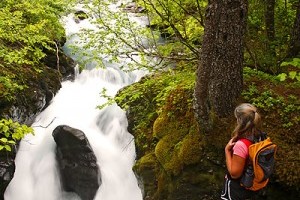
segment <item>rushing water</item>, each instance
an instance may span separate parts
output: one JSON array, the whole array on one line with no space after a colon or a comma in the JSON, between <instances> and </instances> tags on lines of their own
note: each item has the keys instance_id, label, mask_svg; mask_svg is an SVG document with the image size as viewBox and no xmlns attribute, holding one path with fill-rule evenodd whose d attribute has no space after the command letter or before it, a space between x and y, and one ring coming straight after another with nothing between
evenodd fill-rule
<instances>
[{"instance_id":1,"label":"rushing water","mask_svg":"<svg viewBox=\"0 0 300 200\"><path fill-rule=\"evenodd\" d=\"M66 81L62 83L62 87L56 95L49 106L37 117L33 125L35 132L35 136L29 135L21 142L19 150L16 157L16 171L13 179L9 185L5 193L5 200L78 200L80 199L76 194L63 192L62 190L55 157L55 151L56 145L52 136L52 131L59 125L67 125L82 130L86 135L95 153L100 168L102 183L95 197L95 200L142 200L142 193L132 169L135 159L135 151L133 137L127 130L127 120L124 112L115 104L100 110L95 107L107 101L106 99L100 96L101 89L105 87L108 95L115 95L119 89L138 80L146 73L142 71L135 71L127 73L120 70L117 64L111 64L103 69L92 68L84 71L76 75L75 81ZM67 34L75 33L79 31L81 27L90 26L87 19L76 24L71 16L66 19L66 28ZM68 45L73 43L74 38L68 40L65 48L66 52L69 50Z\"/></svg>"}]
</instances>

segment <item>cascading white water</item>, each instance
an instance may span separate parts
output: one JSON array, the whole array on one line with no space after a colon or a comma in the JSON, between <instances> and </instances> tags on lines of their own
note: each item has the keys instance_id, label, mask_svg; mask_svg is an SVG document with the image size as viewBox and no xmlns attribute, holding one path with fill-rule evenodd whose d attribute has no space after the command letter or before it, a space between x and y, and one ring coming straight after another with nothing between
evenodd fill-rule
<instances>
[{"instance_id":1,"label":"cascading white water","mask_svg":"<svg viewBox=\"0 0 300 200\"><path fill-rule=\"evenodd\" d=\"M62 83L62 87L56 95L49 106L37 117L33 125L35 132L34 136L30 135L26 136L21 143L16 158L16 169L15 174L5 193L5 200L78 200L80 199L76 194L63 192L62 190L55 157L55 151L56 145L52 136L52 131L59 125L67 125L82 130L86 135L96 155L98 164L100 168L102 183L95 197L95 200L142 200L142 193L132 169L135 159L135 149L132 140L133 136L127 131L127 120L124 112L115 104L100 110L95 107L108 101L100 96L101 89L105 87L107 90L107 94L113 96L119 89L140 79L146 73L143 71L135 71L127 73L120 70L117 65L112 64L104 69L95 69L85 70L76 76L75 81L66 81ZM70 16L66 22L67 35L79 31L82 26L89 25L88 21L82 21L77 25ZM73 41L70 38L67 44Z\"/></svg>"}]
</instances>

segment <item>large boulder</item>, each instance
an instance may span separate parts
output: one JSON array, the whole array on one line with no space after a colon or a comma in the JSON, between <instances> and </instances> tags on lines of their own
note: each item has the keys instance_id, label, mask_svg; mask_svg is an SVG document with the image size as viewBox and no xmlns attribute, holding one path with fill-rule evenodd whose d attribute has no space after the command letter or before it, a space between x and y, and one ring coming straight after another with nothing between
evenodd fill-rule
<instances>
[{"instance_id":1,"label":"large boulder","mask_svg":"<svg viewBox=\"0 0 300 200\"><path fill-rule=\"evenodd\" d=\"M100 170L97 164L97 160L95 155L90 145L88 140L85 135L82 131L65 125L60 125L54 129L53 134L54 139L57 145L57 159L59 164L59 168L64 189L68 192L75 192L80 196L82 200L93 200L96 193L101 183Z\"/></svg>"}]
</instances>

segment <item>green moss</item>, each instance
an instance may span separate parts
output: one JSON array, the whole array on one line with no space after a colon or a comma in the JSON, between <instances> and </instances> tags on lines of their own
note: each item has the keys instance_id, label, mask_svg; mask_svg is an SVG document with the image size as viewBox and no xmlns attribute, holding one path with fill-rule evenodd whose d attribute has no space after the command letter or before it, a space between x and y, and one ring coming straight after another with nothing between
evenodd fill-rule
<instances>
[{"instance_id":1,"label":"green moss","mask_svg":"<svg viewBox=\"0 0 300 200\"><path fill-rule=\"evenodd\" d=\"M178 158L178 153L179 149L175 147L177 146L175 145L179 145L182 137L178 134L172 134L166 136L159 141L156 146L155 150L155 154L157 158L157 159L162 166L165 171L170 174L175 174L175 175L179 173L181 169L182 163Z\"/></svg>"},{"instance_id":2,"label":"green moss","mask_svg":"<svg viewBox=\"0 0 300 200\"><path fill-rule=\"evenodd\" d=\"M185 164L190 164L197 163L201 156L200 135L197 131L197 124L194 118L194 114L191 111L191 105L188 101L190 95L190 91L184 88L179 86L172 91L170 93L165 104L162 108L159 116L155 122L153 129L153 133L157 138L161 138L157 144L155 150L155 154L158 160L161 164L166 172L173 175L177 175L181 173L183 168Z\"/></svg>"},{"instance_id":3,"label":"green moss","mask_svg":"<svg viewBox=\"0 0 300 200\"><path fill-rule=\"evenodd\" d=\"M164 130L166 125L167 127L169 123L165 123L165 117L164 117L160 115L155 121L153 125L153 136L159 139L163 138L165 136L166 132Z\"/></svg>"},{"instance_id":4,"label":"green moss","mask_svg":"<svg viewBox=\"0 0 300 200\"><path fill-rule=\"evenodd\" d=\"M157 161L154 153L151 153L147 154L138 160L134 167L139 170L141 169L148 168L155 168L155 167L157 163Z\"/></svg>"},{"instance_id":5,"label":"green moss","mask_svg":"<svg viewBox=\"0 0 300 200\"><path fill-rule=\"evenodd\" d=\"M186 165L195 164L199 162L201 158L201 156L203 152L201 141L202 139L201 135L195 131L196 129L191 128L190 130L192 130L182 141L181 147L178 153L179 160L181 160L185 166Z\"/></svg>"}]
</instances>

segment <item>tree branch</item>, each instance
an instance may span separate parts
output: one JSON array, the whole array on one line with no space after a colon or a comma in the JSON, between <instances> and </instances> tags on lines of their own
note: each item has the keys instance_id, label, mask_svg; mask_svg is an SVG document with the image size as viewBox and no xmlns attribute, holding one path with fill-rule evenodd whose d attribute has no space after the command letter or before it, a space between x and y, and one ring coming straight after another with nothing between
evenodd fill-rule
<instances>
[{"instance_id":1,"label":"tree branch","mask_svg":"<svg viewBox=\"0 0 300 200\"><path fill-rule=\"evenodd\" d=\"M46 126L36 125L38 126L33 126L31 127L36 127L47 128L51 125L56 118L55 116L50 123Z\"/></svg>"},{"instance_id":2,"label":"tree branch","mask_svg":"<svg viewBox=\"0 0 300 200\"><path fill-rule=\"evenodd\" d=\"M59 49L57 44L55 40L54 43L56 48L56 52L57 64L56 62L57 66L57 69L60 74L60 70L59 63L60 63L59 56Z\"/></svg>"},{"instance_id":3,"label":"tree branch","mask_svg":"<svg viewBox=\"0 0 300 200\"><path fill-rule=\"evenodd\" d=\"M203 18L201 14L201 10L200 13L200 19L199 19L192 13L188 11L185 7L181 5L181 2L177 2L176 0L173 0L185 13L191 16L195 19L200 23L200 25L204 27ZM197 5L198 7L196 8L200 9L199 5L200 6L198 1L197 0Z\"/></svg>"},{"instance_id":4,"label":"tree branch","mask_svg":"<svg viewBox=\"0 0 300 200\"><path fill-rule=\"evenodd\" d=\"M148 1L150 6L151 6L156 13L162 20L166 21L173 30L175 33L175 34L177 37L181 42L183 44L191 50L196 56L197 58L199 55L199 53L197 49L196 49L188 43L184 37L182 36L180 32L176 27L170 20L169 17L170 16L169 13L167 18L163 16L163 14L158 11L155 6L151 1ZM163 5L161 1L158 1L163 8L166 9L164 5ZM170 12L168 10L164 10L168 13Z\"/></svg>"}]
</instances>

